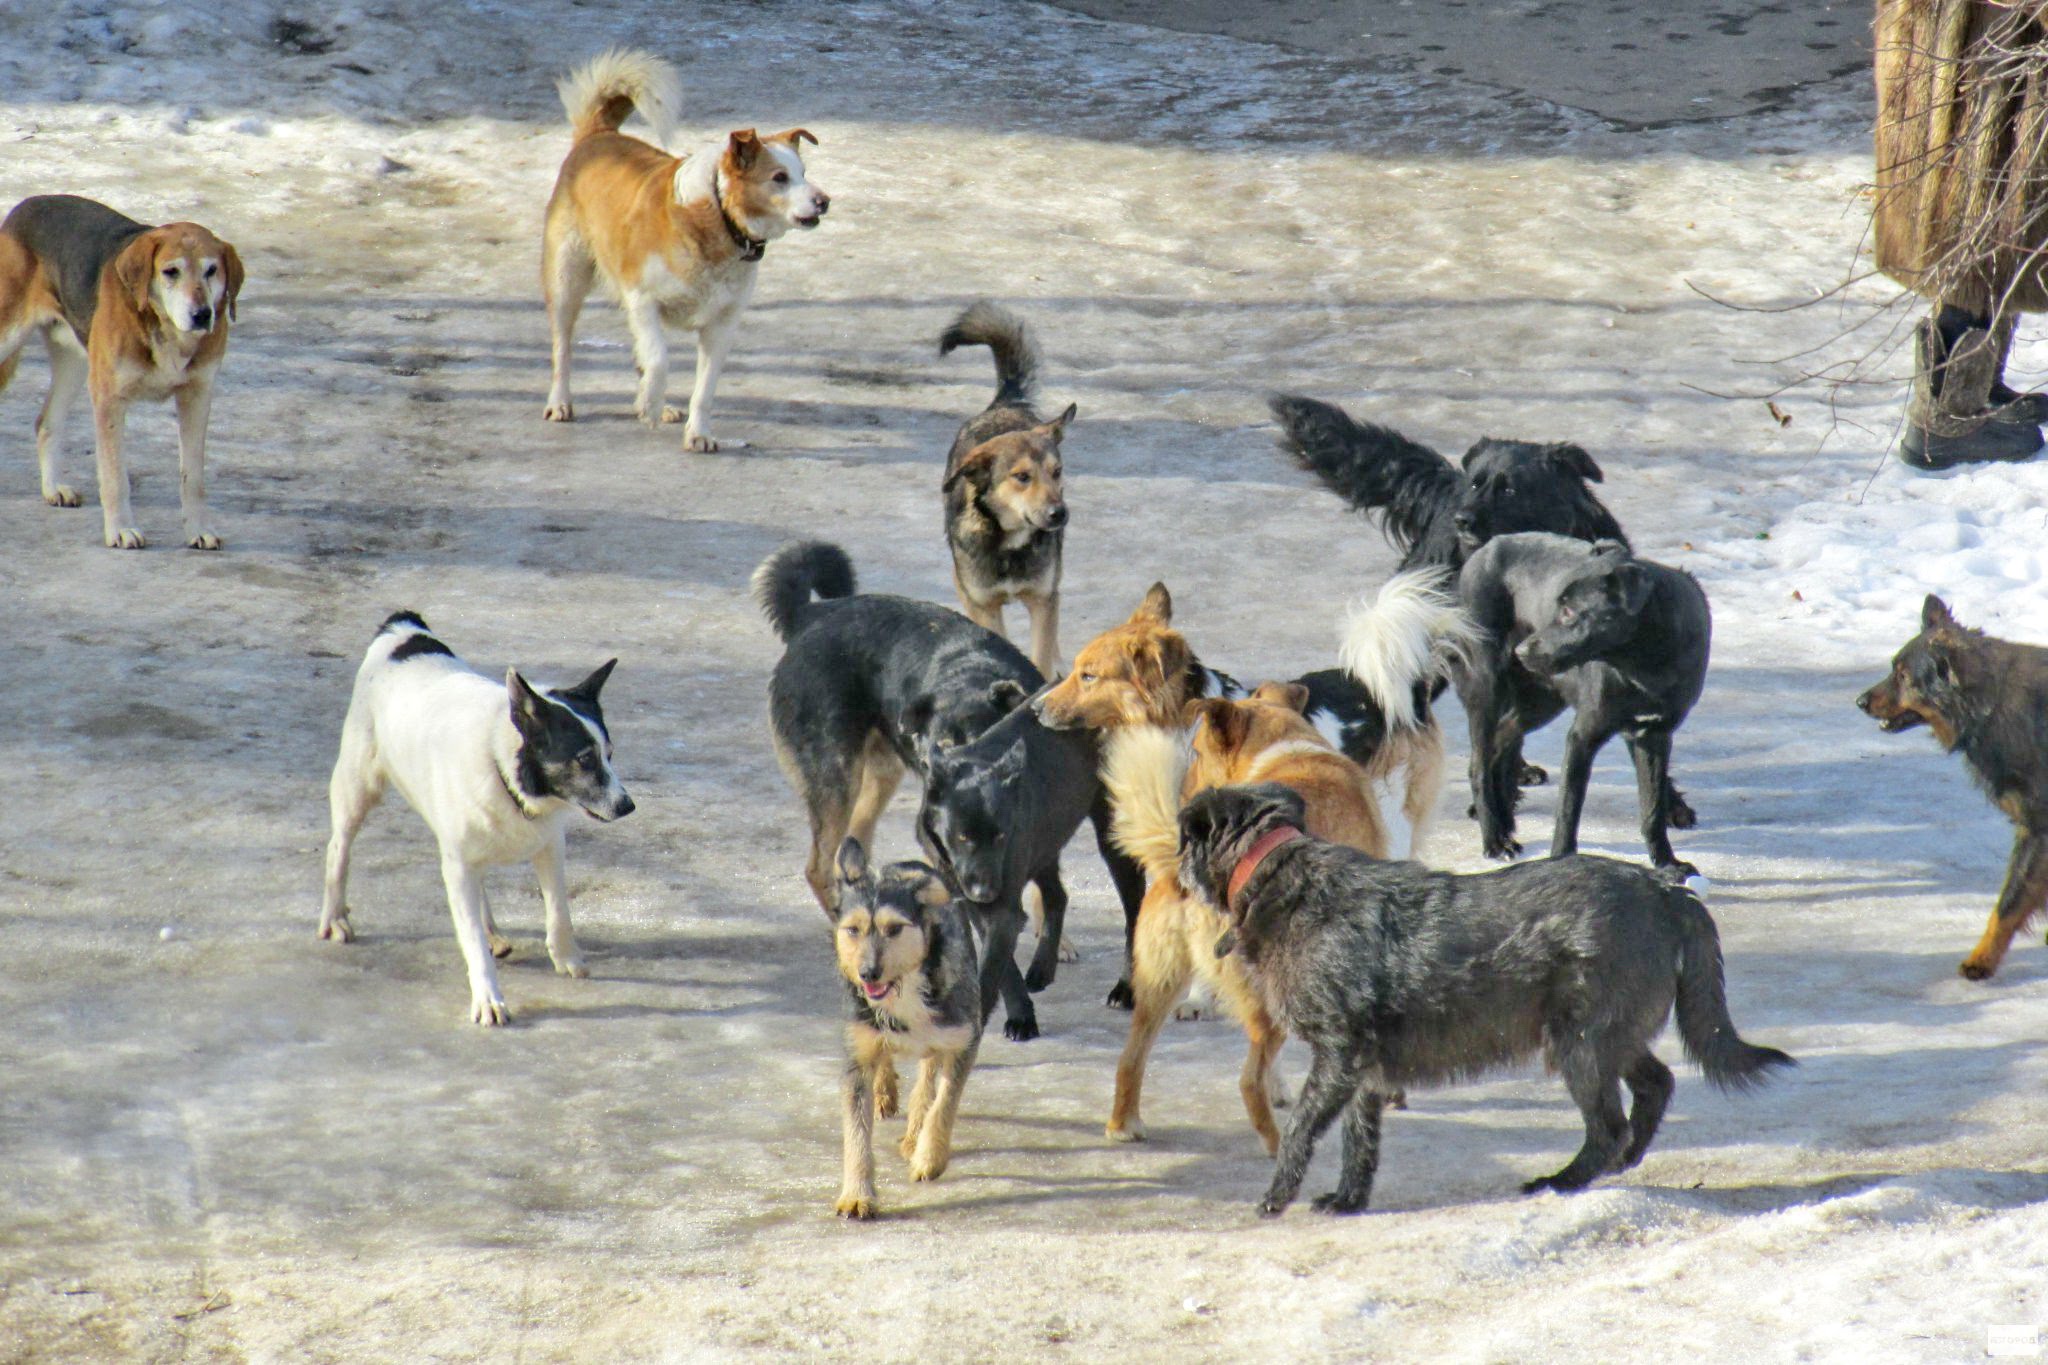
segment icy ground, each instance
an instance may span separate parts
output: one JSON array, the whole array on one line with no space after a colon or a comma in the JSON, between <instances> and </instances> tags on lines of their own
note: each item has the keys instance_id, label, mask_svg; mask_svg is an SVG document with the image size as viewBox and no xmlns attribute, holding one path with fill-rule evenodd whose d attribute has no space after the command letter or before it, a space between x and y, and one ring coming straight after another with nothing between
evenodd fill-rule
<instances>
[{"instance_id":1,"label":"icy ground","mask_svg":"<svg viewBox=\"0 0 2048 1365\"><path fill-rule=\"evenodd\" d=\"M550 4L528 0L280 11L259 1L58 0L0 6L0 200L69 189L151 219L197 218L240 245L250 277L212 422L219 556L178 550L170 416L141 408L128 427L147 553L102 550L95 513L40 505L28 435L46 372L34 355L0 405L7 452L0 510L0 775L0 1360L1244 1359L1953 1361L1980 1357L1995 1326L2048 1325L2048 953L2031 934L1988 986L1955 976L1998 887L2009 829L1924 735L1883 737L1852 708L1938 587L1965 620L2042 641L2048 464L1922 479L1881 461L1898 389L1848 389L1836 428L1820 390L1761 399L1884 295L1778 314L1718 306L1795 304L1855 269L1870 101L1860 76L1807 88L1786 112L1630 134L1511 91L1016 4ZM1077 400L1064 638L1070 650L1163 577L1203 655L1251 679L1328 663L1344 604L1392 567L1381 539L1274 455L1260 393L1300 387L1455 451L1482 433L1583 441L1641 550L1698 572L1717 610L1716 668L1676 756L1703 823L1677 844L1710 875L1738 1024L1804 1064L1759 1096L1720 1097L1687 1065L1661 1139L1640 1169L1573 1199L1512 1193L1576 1147L1577 1117L1557 1082L1532 1072L1418 1096L1392 1123L1372 1215L1253 1217L1268 1166L1235 1097L1240 1035L1217 1022L1171 1025L1153 1062L1144 1146L1101 1136L1126 1018L1100 1004L1116 973L1120 923L1099 865L1075 849L1077 963L1040 1000L1043 1040L986 1045L943 1182L914 1188L881 1146L882 1223L836 1222L838 998L822 923L801 882L802 819L769 754L762 698L777 646L742 592L751 567L791 535L842 541L871 587L951 600L936 481L946 441L991 389L984 357L931 353L948 314L981 294L1017 305L1044 341L1049 401ZM615 310L587 314L576 425L543 426L547 341L536 289L539 213L567 139L550 78L611 41L651 45L684 68L687 130L806 124L834 212L822 231L774 247L723 391L718 430L752 447L699 457L629 421L631 370ZM571 890L592 979L550 975L529 880L496 878L516 1028L475 1029L426 831L394 802L358 845L353 947L314 940L326 778L354 664L378 619L414 606L476 663L567 679L619 654L607 701L636 816L574 833ZM1632 784L1617 750L1595 776L1588 846L1635 858ZM1427 857L1480 866L1455 782ZM1525 811L1540 852L1555 797L1535 792ZM901 802L883 852L910 850ZM82 419L67 459L89 485Z\"/></svg>"}]
</instances>

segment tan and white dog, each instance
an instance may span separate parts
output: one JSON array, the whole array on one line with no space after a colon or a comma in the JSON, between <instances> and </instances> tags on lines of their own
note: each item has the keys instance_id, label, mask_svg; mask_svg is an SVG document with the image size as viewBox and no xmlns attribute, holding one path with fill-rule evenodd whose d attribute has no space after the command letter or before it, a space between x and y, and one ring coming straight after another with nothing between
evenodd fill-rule
<instances>
[{"instance_id":1,"label":"tan and white dog","mask_svg":"<svg viewBox=\"0 0 2048 1365\"><path fill-rule=\"evenodd\" d=\"M720 446L709 430L710 405L741 312L750 298L767 244L793 228L815 228L829 208L829 195L807 181L799 144L818 140L802 127L761 138L754 129L737 130L683 158L618 131L628 114L639 112L664 144L672 132L681 88L674 70L651 54L614 48L557 83L575 138L548 205L543 238L543 287L551 330L553 377L544 420L573 421L570 374L575 325L590 288L599 274L616 293L629 322L640 378L635 412L650 426L684 419L664 402L669 367L665 323L696 331L698 338L696 374L684 432L688 450L715 451Z\"/></svg>"},{"instance_id":2,"label":"tan and white dog","mask_svg":"<svg viewBox=\"0 0 2048 1365\"><path fill-rule=\"evenodd\" d=\"M57 194L24 199L0 224L0 390L11 380L29 335L40 331L51 359L51 387L35 426L43 497L52 506L77 507L81 496L60 477L62 429L80 388L88 388L94 410L98 484L106 546L134 550L146 544L133 515L122 449L127 407L134 401L174 398L179 426L180 486L185 543L194 549L220 549L221 541L209 524L205 493L205 445L213 379L224 352L245 272L235 249L198 224L178 222L152 228L89 199Z\"/></svg>"}]
</instances>

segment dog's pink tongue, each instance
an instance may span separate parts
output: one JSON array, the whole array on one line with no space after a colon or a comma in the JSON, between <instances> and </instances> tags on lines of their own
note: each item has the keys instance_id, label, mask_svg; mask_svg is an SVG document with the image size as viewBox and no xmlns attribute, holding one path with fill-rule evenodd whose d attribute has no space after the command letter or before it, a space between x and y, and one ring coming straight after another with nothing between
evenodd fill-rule
<instances>
[{"instance_id":1,"label":"dog's pink tongue","mask_svg":"<svg viewBox=\"0 0 2048 1365\"><path fill-rule=\"evenodd\" d=\"M863 984L863 988L869 999L879 999L886 995L891 988L889 984L868 982Z\"/></svg>"}]
</instances>

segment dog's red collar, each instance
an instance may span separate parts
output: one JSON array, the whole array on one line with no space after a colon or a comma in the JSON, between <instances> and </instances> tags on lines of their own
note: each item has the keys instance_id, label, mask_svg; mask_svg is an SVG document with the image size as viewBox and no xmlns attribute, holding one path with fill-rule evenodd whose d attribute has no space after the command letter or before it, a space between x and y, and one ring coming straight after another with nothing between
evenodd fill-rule
<instances>
[{"instance_id":1,"label":"dog's red collar","mask_svg":"<svg viewBox=\"0 0 2048 1365\"><path fill-rule=\"evenodd\" d=\"M1303 831L1293 826L1281 825L1269 831L1259 839L1238 863L1232 873L1227 887L1225 910L1230 908L1252 876L1267 857L1277 849L1303 836Z\"/></svg>"}]
</instances>

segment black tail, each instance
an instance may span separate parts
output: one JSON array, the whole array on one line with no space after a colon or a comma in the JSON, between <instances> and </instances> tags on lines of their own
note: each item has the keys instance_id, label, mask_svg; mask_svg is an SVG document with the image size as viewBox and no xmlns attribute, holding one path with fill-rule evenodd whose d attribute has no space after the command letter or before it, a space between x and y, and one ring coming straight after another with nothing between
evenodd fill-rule
<instances>
[{"instance_id":1,"label":"black tail","mask_svg":"<svg viewBox=\"0 0 2048 1365\"><path fill-rule=\"evenodd\" d=\"M1036 385L1039 363L1037 346L1026 324L1009 310L983 299L963 310L939 338L939 353L945 356L961 345L987 345L993 354L998 384L991 406L1028 403Z\"/></svg>"},{"instance_id":2,"label":"black tail","mask_svg":"<svg viewBox=\"0 0 2048 1365\"><path fill-rule=\"evenodd\" d=\"M421 631L431 632L431 628L419 613L409 609L395 611L381 623L377 633L381 634L402 626L412 626Z\"/></svg>"},{"instance_id":3,"label":"black tail","mask_svg":"<svg viewBox=\"0 0 2048 1365\"><path fill-rule=\"evenodd\" d=\"M837 546L815 540L791 543L776 551L758 567L751 579L752 594L780 638L786 640L800 627L812 600L849 597L856 591L854 570L846 554Z\"/></svg>"},{"instance_id":4,"label":"black tail","mask_svg":"<svg viewBox=\"0 0 2048 1365\"><path fill-rule=\"evenodd\" d=\"M1684 887L1673 887L1666 895L1681 921L1683 940L1678 968L1676 1011L1678 1030L1687 1054L1701 1066L1708 1080L1724 1091L1747 1091L1764 1081L1770 1069L1796 1065L1795 1059L1780 1050L1749 1044L1740 1038L1727 1011L1722 957L1716 926L1699 898Z\"/></svg>"},{"instance_id":5,"label":"black tail","mask_svg":"<svg viewBox=\"0 0 2048 1365\"><path fill-rule=\"evenodd\" d=\"M1337 406L1297 395L1278 394L1268 397L1269 407L1282 428L1281 449L1360 512L1379 514L1382 530L1404 553L1422 539L1439 516L1446 515L1459 498L1464 483L1458 470L1438 453L1390 429L1356 421Z\"/></svg>"}]
</instances>

